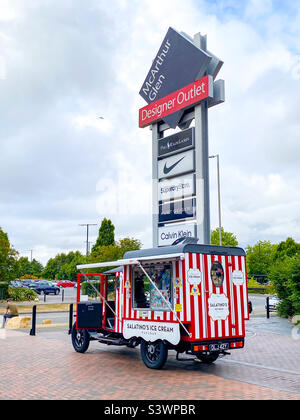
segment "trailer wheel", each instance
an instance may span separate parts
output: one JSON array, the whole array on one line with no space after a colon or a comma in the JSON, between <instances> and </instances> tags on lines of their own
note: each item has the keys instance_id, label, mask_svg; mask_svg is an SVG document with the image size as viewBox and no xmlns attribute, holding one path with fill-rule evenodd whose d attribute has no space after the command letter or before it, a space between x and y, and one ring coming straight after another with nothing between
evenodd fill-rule
<instances>
[{"instance_id":1,"label":"trailer wheel","mask_svg":"<svg viewBox=\"0 0 300 420\"><path fill-rule=\"evenodd\" d=\"M77 330L76 328L76 324L74 324L72 330L72 343L74 348L76 352L81 353L85 353L88 349L90 342L90 338L88 332L85 330Z\"/></svg>"},{"instance_id":2,"label":"trailer wheel","mask_svg":"<svg viewBox=\"0 0 300 420\"><path fill-rule=\"evenodd\" d=\"M201 360L204 364L211 364L217 360L219 356L219 353L212 353L208 355L203 354L197 355L197 359Z\"/></svg>"},{"instance_id":3,"label":"trailer wheel","mask_svg":"<svg viewBox=\"0 0 300 420\"><path fill-rule=\"evenodd\" d=\"M158 369L156 370L162 369L167 360L168 354L168 350L167 346L163 342L159 340L154 343L149 343L142 339L141 346L141 356L144 363L148 368L153 369Z\"/></svg>"}]
</instances>

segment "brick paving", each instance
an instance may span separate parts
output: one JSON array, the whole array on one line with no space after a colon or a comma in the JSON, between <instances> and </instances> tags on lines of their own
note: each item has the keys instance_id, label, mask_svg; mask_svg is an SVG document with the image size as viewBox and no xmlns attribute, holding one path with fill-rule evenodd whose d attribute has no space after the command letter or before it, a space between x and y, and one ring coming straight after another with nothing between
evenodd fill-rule
<instances>
[{"instance_id":1,"label":"brick paving","mask_svg":"<svg viewBox=\"0 0 300 420\"><path fill-rule=\"evenodd\" d=\"M74 352L69 336L65 332L43 332L32 338L26 332L6 331L5 337L0 336L0 400L59 399L73 400L77 399L92 400L246 400L300 400L300 343L290 337L261 332L249 334L246 349L233 351L232 355L218 361L210 366L192 362L186 363L176 361L174 352L170 352L170 357L163 371L148 370L140 359L139 349L133 349L110 347L92 342L87 353L82 355Z\"/></svg>"}]
</instances>

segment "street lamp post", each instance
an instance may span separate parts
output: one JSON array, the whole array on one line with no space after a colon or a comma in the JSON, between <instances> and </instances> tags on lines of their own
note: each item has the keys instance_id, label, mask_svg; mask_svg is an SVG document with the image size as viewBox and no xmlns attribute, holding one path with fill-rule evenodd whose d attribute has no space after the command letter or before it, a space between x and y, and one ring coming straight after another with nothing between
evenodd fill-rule
<instances>
[{"instance_id":1,"label":"street lamp post","mask_svg":"<svg viewBox=\"0 0 300 420\"><path fill-rule=\"evenodd\" d=\"M92 226L97 226L97 224L81 224L78 226L85 227L87 228L87 232L86 249L86 257L90 256L89 255L89 227Z\"/></svg>"},{"instance_id":2,"label":"street lamp post","mask_svg":"<svg viewBox=\"0 0 300 420\"><path fill-rule=\"evenodd\" d=\"M221 211L221 203L220 184L220 170L219 159L219 155L216 155L208 157L211 158L217 158L217 171L218 189L218 203L219 221L219 238L220 246L222 246L222 230Z\"/></svg>"}]
</instances>

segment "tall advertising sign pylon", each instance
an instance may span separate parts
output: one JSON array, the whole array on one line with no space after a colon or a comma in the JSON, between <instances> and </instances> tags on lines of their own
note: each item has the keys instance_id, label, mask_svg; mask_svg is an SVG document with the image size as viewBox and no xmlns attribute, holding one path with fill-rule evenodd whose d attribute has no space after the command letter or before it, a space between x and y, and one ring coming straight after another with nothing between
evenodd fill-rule
<instances>
[{"instance_id":1,"label":"tall advertising sign pylon","mask_svg":"<svg viewBox=\"0 0 300 420\"><path fill-rule=\"evenodd\" d=\"M176 240L187 237L197 237L200 244L210 244L210 209L209 184L208 109L225 101L225 84L223 80L215 80L222 66L223 62L207 50L207 38L199 33L192 38L170 27L154 60L140 91L140 94L148 104L139 111L139 128L150 126L152 131L152 157L153 247L171 246ZM168 130L174 131L169 137L165 135Z\"/></svg>"}]
</instances>

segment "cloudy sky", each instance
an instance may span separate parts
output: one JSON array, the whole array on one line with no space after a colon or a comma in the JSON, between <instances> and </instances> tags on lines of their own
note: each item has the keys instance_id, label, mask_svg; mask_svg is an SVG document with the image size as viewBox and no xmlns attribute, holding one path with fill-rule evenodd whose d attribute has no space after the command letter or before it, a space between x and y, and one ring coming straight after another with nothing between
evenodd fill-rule
<instances>
[{"instance_id":1,"label":"cloudy sky","mask_svg":"<svg viewBox=\"0 0 300 420\"><path fill-rule=\"evenodd\" d=\"M0 225L20 254L30 256L29 250L34 249L33 256L44 263L58 253L78 249L85 252L85 228L77 226L82 223L100 223L103 217L110 217L116 227L116 239L128 236L140 239L145 247L151 246L151 131L138 128L138 111L145 103L138 93L169 26L192 36L199 32L208 36L208 49L225 62L218 77L226 81L226 103L210 110L209 118L210 154L220 154L222 209L223 227L237 236L240 246L252 245L259 240L269 240L276 243L290 236L300 242L300 178L299 174L300 138L300 3L293 0L251 0L247 1L216 0L0 0ZM212 229L218 226L216 174L216 160L210 160ZM90 241L95 241L98 228L91 228Z\"/></svg>"}]
</instances>

